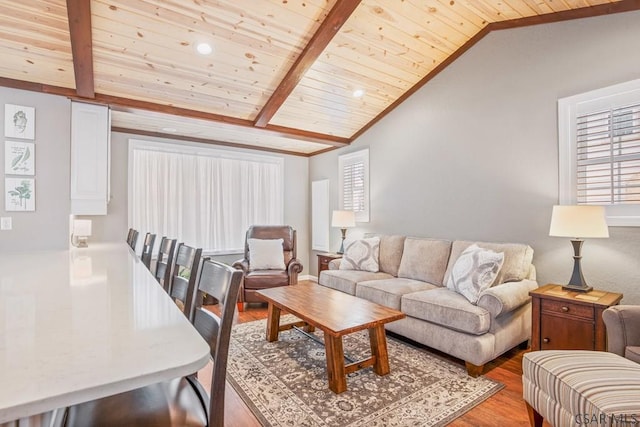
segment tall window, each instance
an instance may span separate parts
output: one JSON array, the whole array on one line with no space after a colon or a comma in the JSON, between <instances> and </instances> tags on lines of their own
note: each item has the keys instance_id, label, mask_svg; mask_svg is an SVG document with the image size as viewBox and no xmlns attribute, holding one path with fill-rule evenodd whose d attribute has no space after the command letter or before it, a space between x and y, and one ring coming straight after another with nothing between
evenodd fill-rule
<instances>
[{"instance_id":1,"label":"tall window","mask_svg":"<svg viewBox=\"0 0 640 427\"><path fill-rule=\"evenodd\" d=\"M252 224L283 224L283 158L274 156L246 154L193 145L177 145L145 141L129 140L129 213L131 226L143 232L149 231L183 241L190 245L200 247L210 253L224 253L241 252L244 244L245 231Z\"/></svg>"},{"instance_id":2,"label":"tall window","mask_svg":"<svg viewBox=\"0 0 640 427\"><path fill-rule=\"evenodd\" d=\"M343 210L351 210L355 212L355 218L357 222L369 222L369 150L365 149L359 151L339 156L339 176L340 208Z\"/></svg>"},{"instance_id":3,"label":"tall window","mask_svg":"<svg viewBox=\"0 0 640 427\"><path fill-rule=\"evenodd\" d=\"M560 200L562 204L594 204L606 206L609 225L626 226L640 226L640 80L638 80L559 100L560 184Z\"/></svg>"}]
</instances>

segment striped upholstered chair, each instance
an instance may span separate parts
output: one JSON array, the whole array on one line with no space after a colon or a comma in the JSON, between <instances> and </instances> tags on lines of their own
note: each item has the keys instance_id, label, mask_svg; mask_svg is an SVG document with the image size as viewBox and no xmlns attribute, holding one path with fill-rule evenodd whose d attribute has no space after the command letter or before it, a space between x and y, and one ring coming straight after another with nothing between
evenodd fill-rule
<instances>
[{"instance_id":1,"label":"striped upholstered chair","mask_svg":"<svg viewBox=\"0 0 640 427\"><path fill-rule=\"evenodd\" d=\"M532 426L542 426L543 419L554 427L575 426L634 426L640 424L640 364L613 353L581 350L548 350L526 353L523 358L523 394Z\"/></svg>"}]
</instances>

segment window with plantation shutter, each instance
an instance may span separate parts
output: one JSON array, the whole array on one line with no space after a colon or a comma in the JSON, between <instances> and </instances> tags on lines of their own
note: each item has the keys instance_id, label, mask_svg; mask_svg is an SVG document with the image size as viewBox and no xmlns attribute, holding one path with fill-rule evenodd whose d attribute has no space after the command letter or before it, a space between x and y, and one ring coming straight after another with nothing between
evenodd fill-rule
<instances>
[{"instance_id":1,"label":"window with plantation shutter","mask_svg":"<svg viewBox=\"0 0 640 427\"><path fill-rule=\"evenodd\" d=\"M630 106L588 113L577 117L577 204L613 204L640 203L640 103Z\"/></svg>"},{"instance_id":2,"label":"window with plantation shutter","mask_svg":"<svg viewBox=\"0 0 640 427\"><path fill-rule=\"evenodd\" d=\"M367 149L339 156L339 178L340 210L351 210L355 212L355 218L357 222L369 222L369 150Z\"/></svg>"},{"instance_id":3,"label":"window with plantation shutter","mask_svg":"<svg viewBox=\"0 0 640 427\"><path fill-rule=\"evenodd\" d=\"M608 224L620 226L640 226L640 80L639 80L559 100L560 188L560 204L579 204L602 205L606 207Z\"/></svg>"}]
</instances>

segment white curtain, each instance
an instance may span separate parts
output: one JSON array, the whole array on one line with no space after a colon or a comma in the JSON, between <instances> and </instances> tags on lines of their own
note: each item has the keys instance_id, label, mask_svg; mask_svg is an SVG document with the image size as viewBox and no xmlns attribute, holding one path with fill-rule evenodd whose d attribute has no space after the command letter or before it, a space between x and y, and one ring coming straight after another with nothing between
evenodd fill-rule
<instances>
[{"instance_id":1,"label":"white curtain","mask_svg":"<svg viewBox=\"0 0 640 427\"><path fill-rule=\"evenodd\" d=\"M232 154L220 150L132 141L130 151L130 202L131 226L143 234L148 231L158 234L157 242L163 236L177 239L190 245L203 248L205 252L220 253L242 251L245 233L249 225L264 224L283 224L283 161L282 157Z\"/></svg>"}]
</instances>

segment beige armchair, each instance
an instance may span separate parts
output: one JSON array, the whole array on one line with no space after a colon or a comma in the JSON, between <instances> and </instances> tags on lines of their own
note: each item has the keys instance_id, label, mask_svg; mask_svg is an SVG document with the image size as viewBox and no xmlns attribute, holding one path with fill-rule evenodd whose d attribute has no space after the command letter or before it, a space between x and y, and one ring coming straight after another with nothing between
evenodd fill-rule
<instances>
[{"instance_id":1,"label":"beige armchair","mask_svg":"<svg viewBox=\"0 0 640 427\"><path fill-rule=\"evenodd\" d=\"M296 230L289 226L251 226L246 233L244 255L243 259L235 262L232 266L243 271L244 280L239 292L238 303L238 311L244 311L245 302L265 302L255 294L257 290L297 284L298 275L304 267L297 258L296 239ZM281 268L257 269L252 266L249 239L268 240L279 239L283 239L282 247L284 263Z\"/></svg>"},{"instance_id":2,"label":"beige armchair","mask_svg":"<svg viewBox=\"0 0 640 427\"><path fill-rule=\"evenodd\" d=\"M619 305L610 307L603 312L603 320L605 324L607 333L607 350L631 360L640 363L640 305Z\"/></svg>"}]
</instances>

